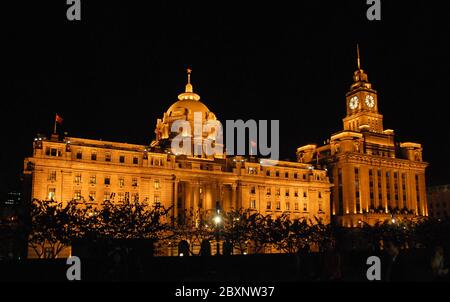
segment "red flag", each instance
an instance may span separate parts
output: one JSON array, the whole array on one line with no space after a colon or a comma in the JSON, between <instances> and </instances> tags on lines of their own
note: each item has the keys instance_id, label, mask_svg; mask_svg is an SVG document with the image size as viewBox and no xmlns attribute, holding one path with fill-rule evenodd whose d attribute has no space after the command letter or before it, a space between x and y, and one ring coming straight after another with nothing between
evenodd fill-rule
<instances>
[{"instance_id":1,"label":"red flag","mask_svg":"<svg viewBox=\"0 0 450 302\"><path fill-rule=\"evenodd\" d=\"M56 123L61 124L62 124L63 120L62 116L61 118L58 114L56 114L55 121Z\"/></svg>"}]
</instances>

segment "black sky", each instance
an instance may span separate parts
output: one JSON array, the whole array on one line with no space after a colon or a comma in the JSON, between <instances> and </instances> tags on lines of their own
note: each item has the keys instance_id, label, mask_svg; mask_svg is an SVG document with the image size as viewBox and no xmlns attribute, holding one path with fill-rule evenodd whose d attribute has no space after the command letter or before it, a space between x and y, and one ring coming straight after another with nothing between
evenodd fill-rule
<instances>
[{"instance_id":1,"label":"black sky","mask_svg":"<svg viewBox=\"0 0 450 302\"><path fill-rule=\"evenodd\" d=\"M396 130L397 140L417 141L424 145L424 158L430 162L428 184L450 183L449 85L450 21L448 10L438 1L382 1L382 21L367 21L365 0L323 1L255 2L244 6L242 2L220 1L197 2L149 1L133 5L128 1L82 1L82 22L67 22L65 1L48 1L18 2L4 10L5 48L3 70L7 89L2 91L1 114L4 146L1 150L0 192L17 187L24 157L31 154L32 141L37 133L50 134L56 111L64 118L64 128L71 136L146 144L153 140L155 124L184 88L186 67L192 67L194 88L220 120L233 119L280 120L281 157L294 159L296 147L311 142L320 143L342 127L341 119L345 116L345 94L349 88L356 65L356 42L360 43L362 64L379 96L379 108L384 117L385 127Z\"/></svg>"}]
</instances>

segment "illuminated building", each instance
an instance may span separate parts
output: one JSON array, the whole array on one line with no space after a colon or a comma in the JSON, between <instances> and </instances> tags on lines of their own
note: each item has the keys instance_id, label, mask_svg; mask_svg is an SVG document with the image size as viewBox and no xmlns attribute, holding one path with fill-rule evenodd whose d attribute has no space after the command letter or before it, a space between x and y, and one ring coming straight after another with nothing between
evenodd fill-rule
<instances>
[{"instance_id":1,"label":"illuminated building","mask_svg":"<svg viewBox=\"0 0 450 302\"><path fill-rule=\"evenodd\" d=\"M345 226L357 226L364 222L371 224L388 219L394 216L403 217L428 216L425 180L425 170L428 164L422 160L422 146L417 143L408 142L396 143L394 137L394 130L384 129L383 122L383 117L379 112L379 105L377 91L373 89L366 73L361 68L358 48L358 68L354 73L352 85L346 95L346 106L347 114L343 121L343 130L331 135L323 146L311 145L302 146L297 149L297 158L299 162L304 163L316 164L328 169L330 180L333 184L331 210L336 222Z\"/></svg>"},{"instance_id":2,"label":"illuminated building","mask_svg":"<svg viewBox=\"0 0 450 302\"><path fill-rule=\"evenodd\" d=\"M330 220L330 183L325 170L313 169L310 164L284 161L280 161L272 166L261 165L260 160L255 157L227 156L223 155L209 156L203 154L190 156L173 154L170 148L172 123L177 120L188 121L194 127L194 113L200 113L204 123L217 118L200 99L200 95L194 93L189 79L184 92L178 96L178 100L165 112L162 119L158 119L155 132L157 137L148 145L141 145L71 137L60 138L54 134L49 139L42 137L36 138L33 144L33 155L24 160L24 173L30 184L31 198L67 202L73 199L83 199L88 203L99 206L106 200L117 203L127 200L138 200L145 203L159 203L166 207L174 207L171 214L174 219L179 219L187 209L202 209L207 213L213 211L218 207L226 211L240 208L249 209L276 216L284 213L289 214L291 218L321 218L327 224ZM202 133L203 138L215 140L215 136L211 133Z\"/></svg>"}]
</instances>

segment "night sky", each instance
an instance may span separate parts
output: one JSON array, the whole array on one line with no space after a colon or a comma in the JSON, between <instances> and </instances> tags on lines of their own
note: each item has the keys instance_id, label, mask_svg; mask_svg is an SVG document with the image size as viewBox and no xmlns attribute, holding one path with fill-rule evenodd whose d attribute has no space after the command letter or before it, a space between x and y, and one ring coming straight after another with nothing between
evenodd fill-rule
<instances>
[{"instance_id":1,"label":"night sky","mask_svg":"<svg viewBox=\"0 0 450 302\"><path fill-rule=\"evenodd\" d=\"M321 1L257 2L243 6L243 2L211 1L195 4L190 1L146 1L146 6L125 1L82 1L82 20L69 22L66 18L67 1L18 1L11 7L4 7L2 16L4 23L2 72L6 90L2 88L1 115L3 143L0 156L0 192L18 188L24 157L31 155L33 138L39 133L50 135L56 111L64 118L63 127L71 136L143 144L149 144L153 138L156 122L184 89L187 66L193 69L192 80L194 90L222 122L228 119L280 120L281 159L294 159L297 146L309 143L321 143L333 133L342 129L342 119L346 113L345 94L349 89L356 66L356 43L360 44L362 65L379 96L379 108L384 117L384 127L395 130L397 141L417 141L424 145L424 159L429 162L427 183L431 185L450 183L449 84L450 23L449 12L436 1L382 1L382 21L367 21L365 1Z\"/></svg>"}]
</instances>

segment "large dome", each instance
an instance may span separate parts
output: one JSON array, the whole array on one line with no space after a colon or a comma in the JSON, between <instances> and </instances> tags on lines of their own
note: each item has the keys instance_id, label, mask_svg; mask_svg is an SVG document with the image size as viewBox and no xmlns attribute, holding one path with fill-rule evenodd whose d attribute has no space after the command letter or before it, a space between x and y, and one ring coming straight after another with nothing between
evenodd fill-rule
<instances>
[{"instance_id":1,"label":"large dome","mask_svg":"<svg viewBox=\"0 0 450 302\"><path fill-rule=\"evenodd\" d=\"M201 114L201 122L202 126L211 121L217 121L216 117L203 102L200 101L200 96L193 91L193 88L190 82L190 70L188 70L188 81L184 92L178 95L178 101L172 104L164 114L162 119L158 119L155 131L156 136L155 140L151 143L151 146L156 146L171 140L177 133L171 131L173 124L177 121L184 121L188 122L190 127L183 129L183 135L187 135L191 136L193 133L187 134L189 128L192 133L197 125L196 124L196 119L199 113ZM211 129L210 131L202 133L202 138L216 140L216 129Z\"/></svg>"},{"instance_id":2,"label":"large dome","mask_svg":"<svg viewBox=\"0 0 450 302\"><path fill-rule=\"evenodd\" d=\"M179 100L170 106L166 113L168 117L172 117L182 115L189 115L194 113L195 112L201 112L203 117L205 114L210 112L208 108L205 104L198 100L182 99L183 100Z\"/></svg>"}]
</instances>

